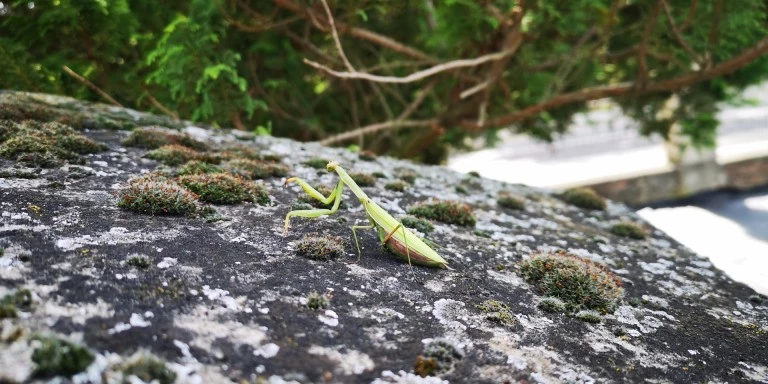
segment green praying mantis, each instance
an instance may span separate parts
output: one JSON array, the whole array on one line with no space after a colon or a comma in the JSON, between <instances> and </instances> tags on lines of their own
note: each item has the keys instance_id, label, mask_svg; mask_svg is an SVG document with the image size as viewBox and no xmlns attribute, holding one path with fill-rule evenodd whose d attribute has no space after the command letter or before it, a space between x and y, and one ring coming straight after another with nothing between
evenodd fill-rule
<instances>
[{"instance_id":1,"label":"green praying mantis","mask_svg":"<svg viewBox=\"0 0 768 384\"><path fill-rule=\"evenodd\" d=\"M356 231L358 229L376 229L382 245L386 247L396 255L408 261L409 265L412 263L432 267L447 268L448 264L438 253L428 246L425 242L373 201L366 194L337 162L331 160L326 167L329 172L336 172L341 180L329 195L325 197L306 182L298 178L294 177L287 179L285 183L297 182L307 194L327 205L333 201L333 206L329 209L295 210L288 213L285 219L285 230L288 231L291 217L299 217L314 218L335 213L339 208L342 198L342 193L345 185L350 189L363 205L370 224L366 226L353 226L352 229L359 257L362 257Z\"/></svg>"}]
</instances>

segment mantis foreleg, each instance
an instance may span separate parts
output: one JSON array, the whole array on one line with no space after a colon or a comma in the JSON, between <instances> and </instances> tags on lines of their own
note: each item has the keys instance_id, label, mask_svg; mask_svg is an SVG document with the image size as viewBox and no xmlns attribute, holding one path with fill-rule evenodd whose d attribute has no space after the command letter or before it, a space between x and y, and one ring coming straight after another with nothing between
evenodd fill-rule
<instances>
[{"instance_id":1,"label":"mantis foreleg","mask_svg":"<svg viewBox=\"0 0 768 384\"><path fill-rule=\"evenodd\" d=\"M294 181L302 187L309 195L325 204L327 204L334 200L333 206L329 209L297 210L289 212L286 216L285 221L285 230L287 231L290 225L290 217L301 217L314 218L335 213L338 209L341 202L344 183L340 182L328 197L325 197L311 186L302 180L297 178L291 178L286 181L286 183L292 182Z\"/></svg>"}]
</instances>

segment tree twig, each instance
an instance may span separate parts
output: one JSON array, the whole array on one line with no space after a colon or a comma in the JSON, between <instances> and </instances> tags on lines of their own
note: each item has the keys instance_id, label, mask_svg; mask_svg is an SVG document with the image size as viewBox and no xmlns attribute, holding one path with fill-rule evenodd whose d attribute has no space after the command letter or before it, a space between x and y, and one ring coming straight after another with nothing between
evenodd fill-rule
<instances>
[{"instance_id":1,"label":"tree twig","mask_svg":"<svg viewBox=\"0 0 768 384\"><path fill-rule=\"evenodd\" d=\"M63 70L68 74L85 85L92 90L98 94L103 98L112 104L119 107L125 107L118 102L108 94L104 91L88 80L78 74L69 68L68 66L64 65Z\"/></svg>"},{"instance_id":2,"label":"tree twig","mask_svg":"<svg viewBox=\"0 0 768 384\"><path fill-rule=\"evenodd\" d=\"M439 64L424 70L415 72L403 77L391 76L382 76L361 72L354 71L350 72L342 72L333 70L321 64L308 59L304 59L304 63L338 78L349 79L359 79L383 83L394 83L401 84L415 82L437 74L443 72L455 69L470 67L474 67L485 63L502 59L512 54L512 50L506 50L486 55L471 59L463 59L451 61Z\"/></svg>"},{"instance_id":3,"label":"tree twig","mask_svg":"<svg viewBox=\"0 0 768 384\"><path fill-rule=\"evenodd\" d=\"M332 35L337 49L340 56L347 69L352 72L356 71L347 57L342 47L333 16L329 7L326 0L321 0L326 13L331 30Z\"/></svg>"},{"instance_id":4,"label":"tree twig","mask_svg":"<svg viewBox=\"0 0 768 384\"><path fill-rule=\"evenodd\" d=\"M662 0L658 0L656 3L645 27L640 44L639 44L637 53L638 55L638 65L636 85L641 88L645 86L648 76L647 55L650 36L653 30L661 8Z\"/></svg>"},{"instance_id":5,"label":"tree twig","mask_svg":"<svg viewBox=\"0 0 768 384\"><path fill-rule=\"evenodd\" d=\"M674 20L669 4L665 0L661 0L661 2L671 29L673 35L678 43L688 54L694 62L701 64L701 60L697 53L690 47L684 39Z\"/></svg>"},{"instance_id":6,"label":"tree twig","mask_svg":"<svg viewBox=\"0 0 768 384\"><path fill-rule=\"evenodd\" d=\"M378 131L394 128L406 128L427 127L432 126L438 123L438 119L430 119L426 120L393 120L385 122L373 124L326 138L318 142L321 144L327 145L348 139L377 132Z\"/></svg>"},{"instance_id":7,"label":"tree twig","mask_svg":"<svg viewBox=\"0 0 768 384\"><path fill-rule=\"evenodd\" d=\"M158 101L155 97L153 97L149 90L145 89L145 93L147 97L151 104L164 113L170 116L176 120L179 120L179 117L177 113L171 110Z\"/></svg>"}]
</instances>

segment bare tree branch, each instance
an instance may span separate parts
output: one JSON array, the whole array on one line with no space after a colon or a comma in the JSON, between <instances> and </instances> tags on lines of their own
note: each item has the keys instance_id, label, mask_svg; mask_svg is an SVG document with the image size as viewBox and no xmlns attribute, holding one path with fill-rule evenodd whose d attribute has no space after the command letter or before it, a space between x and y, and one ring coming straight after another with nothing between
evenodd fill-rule
<instances>
[{"instance_id":1,"label":"bare tree branch","mask_svg":"<svg viewBox=\"0 0 768 384\"><path fill-rule=\"evenodd\" d=\"M636 84L642 88L647 81L648 73L647 59L648 45L651 33L652 33L661 8L662 0L658 0L655 5L646 25L641 41L638 47L638 71Z\"/></svg>"},{"instance_id":2,"label":"bare tree branch","mask_svg":"<svg viewBox=\"0 0 768 384\"><path fill-rule=\"evenodd\" d=\"M107 93L85 78L81 76L69 68L68 66L64 65L63 70L68 74L85 85L92 90L98 94L103 98L112 104L119 107L123 107L123 105L118 102Z\"/></svg>"},{"instance_id":3,"label":"bare tree branch","mask_svg":"<svg viewBox=\"0 0 768 384\"><path fill-rule=\"evenodd\" d=\"M394 128L406 128L427 127L432 126L438 123L438 119L430 119L428 120L395 120L369 125L355 130L342 133L319 141L320 144L327 145L363 135L374 133L379 131Z\"/></svg>"},{"instance_id":4,"label":"bare tree branch","mask_svg":"<svg viewBox=\"0 0 768 384\"><path fill-rule=\"evenodd\" d=\"M356 71L348 59L342 47L336 27L335 22L330 9L328 5L326 0L321 0L327 16L329 25L330 25L332 34L336 47L341 58L347 69L352 72Z\"/></svg>"},{"instance_id":5,"label":"bare tree branch","mask_svg":"<svg viewBox=\"0 0 768 384\"><path fill-rule=\"evenodd\" d=\"M494 118L482 125L469 121L462 122L462 126L468 129L477 130L489 127L504 127L516 122L531 118L544 111L565 105L584 102L609 97L619 97L631 94L644 94L676 91L694 84L733 72L745 66L754 60L768 53L768 38L764 38L756 44L730 59L709 68L648 84L639 91L634 84L630 83L589 88L573 92L562 94L551 98L539 104L533 105L507 115Z\"/></svg>"},{"instance_id":6,"label":"bare tree branch","mask_svg":"<svg viewBox=\"0 0 768 384\"><path fill-rule=\"evenodd\" d=\"M678 43L688 54L694 62L701 64L701 59L697 53L686 42L676 24L669 5L665 0L661 0L661 2L671 29L673 35Z\"/></svg>"},{"instance_id":7,"label":"bare tree branch","mask_svg":"<svg viewBox=\"0 0 768 384\"><path fill-rule=\"evenodd\" d=\"M512 50L506 50L486 55L471 59L463 59L451 61L439 64L427 69L415 72L404 77L388 76L382 76L361 72L343 72L335 71L319 63L304 58L304 63L338 78L349 79L359 79L383 83L394 83L401 84L415 82L437 74L443 72L455 69L470 67L474 67L485 63L502 59L512 54Z\"/></svg>"}]
</instances>

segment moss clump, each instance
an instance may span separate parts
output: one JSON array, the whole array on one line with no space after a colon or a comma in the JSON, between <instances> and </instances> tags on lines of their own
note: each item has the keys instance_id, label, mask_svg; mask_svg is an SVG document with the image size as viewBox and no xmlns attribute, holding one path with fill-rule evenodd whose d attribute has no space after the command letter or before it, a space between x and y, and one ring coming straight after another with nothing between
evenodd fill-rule
<instances>
[{"instance_id":1,"label":"moss clump","mask_svg":"<svg viewBox=\"0 0 768 384\"><path fill-rule=\"evenodd\" d=\"M198 159L201 157L200 153L191 148L182 145L174 144L166 145L150 151L144 156L170 166L177 166L192 160Z\"/></svg>"},{"instance_id":2,"label":"moss clump","mask_svg":"<svg viewBox=\"0 0 768 384\"><path fill-rule=\"evenodd\" d=\"M471 208L466 204L455 201L432 201L420 203L408 209L408 213L416 216L439 221L451 224L455 224L463 226L472 227L475 225L476 221Z\"/></svg>"},{"instance_id":3,"label":"moss clump","mask_svg":"<svg viewBox=\"0 0 768 384\"><path fill-rule=\"evenodd\" d=\"M368 150L363 150L358 153L358 155L359 159L365 161L373 161L375 160L377 156L375 155L377 154L372 151Z\"/></svg>"},{"instance_id":4,"label":"moss clump","mask_svg":"<svg viewBox=\"0 0 768 384\"><path fill-rule=\"evenodd\" d=\"M123 366L122 371L124 377L123 384L128 384L134 382L128 379L131 375L145 382L156 382L160 384L173 384L176 380L177 375L166 366L165 362L157 358L146 353L141 353Z\"/></svg>"},{"instance_id":5,"label":"moss clump","mask_svg":"<svg viewBox=\"0 0 768 384\"><path fill-rule=\"evenodd\" d=\"M576 313L574 317L582 321L596 324L602 322L602 317L600 313L596 311L592 310L583 310Z\"/></svg>"},{"instance_id":6,"label":"moss clump","mask_svg":"<svg viewBox=\"0 0 768 384\"><path fill-rule=\"evenodd\" d=\"M316 169L326 169L326 167L329 162L328 160L321 158L312 158L302 163L303 164Z\"/></svg>"},{"instance_id":7,"label":"moss clump","mask_svg":"<svg viewBox=\"0 0 768 384\"><path fill-rule=\"evenodd\" d=\"M147 149L156 149L163 146L176 144L202 151L207 149L207 145L201 142L196 140L187 134L181 133L158 127L142 127L140 128L135 128L127 138L122 142L126 146Z\"/></svg>"},{"instance_id":8,"label":"moss clump","mask_svg":"<svg viewBox=\"0 0 768 384\"><path fill-rule=\"evenodd\" d=\"M416 172L409 169L402 169L397 172L397 178L398 178L410 184L414 184L416 179L419 176Z\"/></svg>"},{"instance_id":9,"label":"moss clump","mask_svg":"<svg viewBox=\"0 0 768 384\"><path fill-rule=\"evenodd\" d=\"M477 308L486 313L486 319L506 326L510 326L515 324L516 320L509 306L496 300L487 300L477 306Z\"/></svg>"},{"instance_id":10,"label":"moss clump","mask_svg":"<svg viewBox=\"0 0 768 384\"><path fill-rule=\"evenodd\" d=\"M502 207L511 209L520 210L524 209L525 203L523 199L515 196L507 192L503 192L498 195L497 200L497 204Z\"/></svg>"},{"instance_id":11,"label":"moss clump","mask_svg":"<svg viewBox=\"0 0 768 384\"><path fill-rule=\"evenodd\" d=\"M430 375L436 375L450 371L458 361L462 359L464 355L458 348L448 341L437 339L426 345L421 355L418 356L414 369L415 373L423 377Z\"/></svg>"},{"instance_id":12,"label":"moss clump","mask_svg":"<svg viewBox=\"0 0 768 384\"><path fill-rule=\"evenodd\" d=\"M312 292L308 295L306 307L312 310L318 310L327 308L329 304L329 301L326 295L321 295L316 292Z\"/></svg>"},{"instance_id":13,"label":"moss clump","mask_svg":"<svg viewBox=\"0 0 768 384\"><path fill-rule=\"evenodd\" d=\"M150 174L133 180L119 192L117 205L121 208L135 212L156 215L195 215L199 210L198 196L169 179L157 174Z\"/></svg>"},{"instance_id":14,"label":"moss clump","mask_svg":"<svg viewBox=\"0 0 768 384\"><path fill-rule=\"evenodd\" d=\"M136 254L128 257L126 261L128 265L144 269L148 268L151 264L151 259L145 255Z\"/></svg>"},{"instance_id":15,"label":"moss clump","mask_svg":"<svg viewBox=\"0 0 768 384\"><path fill-rule=\"evenodd\" d=\"M0 301L0 319L5 318L14 318L18 316L18 309L29 311L32 305L32 293L27 289L17 289L15 293L4 296Z\"/></svg>"},{"instance_id":16,"label":"moss clump","mask_svg":"<svg viewBox=\"0 0 768 384\"><path fill-rule=\"evenodd\" d=\"M54 167L66 162L83 164L84 160L81 155L101 152L107 149L106 145L98 143L82 135L70 127L65 125L53 122L49 123L42 123L34 121L24 121L19 123L3 120L0 124L0 156L5 158L23 163L29 166L47 168Z\"/></svg>"},{"instance_id":17,"label":"moss clump","mask_svg":"<svg viewBox=\"0 0 768 384\"><path fill-rule=\"evenodd\" d=\"M395 180L385 185L385 189L393 191L402 192L406 190L409 186L409 184L401 180Z\"/></svg>"},{"instance_id":18,"label":"moss clump","mask_svg":"<svg viewBox=\"0 0 768 384\"><path fill-rule=\"evenodd\" d=\"M384 174L385 173L380 172L372 172L374 173L370 174L378 179L384 179L388 177Z\"/></svg>"},{"instance_id":19,"label":"moss clump","mask_svg":"<svg viewBox=\"0 0 768 384\"><path fill-rule=\"evenodd\" d=\"M531 283L535 285L547 296L561 299L570 310L590 309L606 313L612 313L624 294L621 281L618 277L600 264L562 251L557 252L537 254L519 264L521 275Z\"/></svg>"},{"instance_id":20,"label":"moss clump","mask_svg":"<svg viewBox=\"0 0 768 384\"><path fill-rule=\"evenodd\" d=\"M65 376L69 377L86 369L94 361L94 355L86 348L61 338L44 336L38 336L33 339L36 340L41 344L33 351L32 360L36 365L34 373L38 377Z\"/></svg>"},{"instance_id":21,"label":"moss clump","mask_svg":"<svg viewBox=\"0 0 768 384\"><path fill-rule=\"evenodd\" d=\"M483 230L475 230L474 229L473 234L479 237L486 238L492 238L492 234L490 232Z\"/></svg>"},{"instance_id":22,"label":"moss clump","mask_svg":"<svg viewBox=\"0 0 768 384\"><path fill-rule=\"evenodd\" d=\"M540 302L538 306L541 309L547 312L556 313L565 313L567 310L567 305L561 300L555 297L544 297Z\"/></svg>"},{"instance_id":23,"label":"moss clump","mask_svg":"<svg viewBox=\"0 0 768 384\"><path fill-rule=\"evenodd\" d=\"M589 188L573 188L565 191L559 197L564 201L570 204L581 208L593 210L604 210L606 207L606 202L604 198L600 196L593 190Z\"/></svg>"},{"instance_id":24,"label":"moss clump","mask_svg":"<svg viewBox=\"0 0 768 384\"><path fill-rule=\"evenodd\" d=\"M480 176L479 172L475 171L469 171L467 174L468 176L476 178L479 178Z\"/></svg>"},{"instance_id":25,"label":"moss clump","mask_svg":"<svg viewBox=\"0 0 768 384\"><path fill-rule=\"evenodd\" d=\"M341 237L335 236L315 234L306 234L297 244L295 248L298 255L314 260L328 261L337 259L345 255L344 243Z\"/></svg>"},{"instance_id":26,"label":"moss clump","mask_svg":"<svg viewBox=\"0 0 768 384\"><path fill-rule=\"evenodd\" d=\"M250 179L264 179L270 177L282 177L287 175L289 171L289 168L283 164L279 163L260 160L244 159L233 159L223 164L222 167L231 173L240 176Z\"/></svg>"},{"instance_id":27,"label":"moss clump","mask_svg":"<svg viewBox=\"0 0 768 384\"><path fill-rule=\"evenodd\" d=\"M610 229L611 232L619 236L640 240L647 238L647 232L642 226L635 223L629 222L620 222L613 225Z\"/></svg>"},{"instance_id":28,"label":"moss clump","mask_svg":"<svg viewBox=\"0 0 768 384\"><path fill-rule=\"evenodd\" d=\"M376 178L370 174L364 173L351 173L350 176L357 185L361 187L370 187L375 186L376 182Z\"/></svg>"},{"instance_id":29,"label":"moss clump","mask_svg":"<svg viewBox=\"0 0 768 384\"><path fill-rule=\"evenodd\" d=\"M212 164L196 160L193 160L186 163L179 168L178 173L180 175L201 174L220 173L224 171L217 166Z\"/></svg>"},{"instance_id":30,"label":"moss clump","mask_svg":"<svg viewBox=\"0 0 768 384\"><path fill-rule=\"evenodd\" d=\"M434 230L434 225L427 220L411 216L406 216L401 219L401 223L406 227L417 230L422 233L427 234Z\"/></svg>"},{"instance_id":31,"label":"moss clump","mask_svg":"<svg viewBox=\"0 0 768 384\"><path fill-rule=\"evenodd\" d=\"M206 202L214 204L236 204L247 201L265 205L270 202L268 191L262 185L251 182L241 177L232 175L228 173L219 173L217 174L185 175L179 178L180 183L198 195L200 200Z\"/></svg>"},{"instance_id":32,"label":"moss clump","mask_svg":"<svg viewBox=\"0 0 768 384\"><path fill-rule=\"evenodd\" d=\"M455 187L455 191L460 194L464 195L468 195L469 193L467 189L464 186L458 185Z\"/></svg>"}]
</instances>

